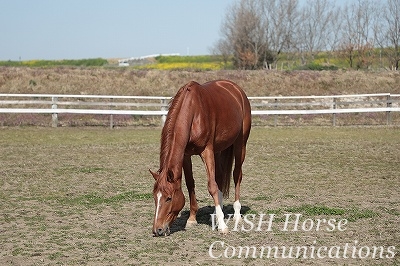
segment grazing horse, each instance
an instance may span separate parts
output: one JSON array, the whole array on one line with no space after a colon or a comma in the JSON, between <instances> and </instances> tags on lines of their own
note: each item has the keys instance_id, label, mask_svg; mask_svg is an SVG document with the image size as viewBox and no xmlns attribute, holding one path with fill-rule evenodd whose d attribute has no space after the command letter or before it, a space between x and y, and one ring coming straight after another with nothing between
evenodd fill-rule
<instances>
[{"instance_id":1,"label":"grazing horse","mask_svg":"<svg viewBox=\"0 0 400 266\"><path fill-rule=\"evenodd\" d=\"M190 200L190 215L185 226L197 224L196 215L198 208L195 193L195 185L192 170L191 155L200 155L205 164L208 178L208 190L215 203L215 213L217 220L218 230L223 233L227 233L228 229L224 221L224 215L222 209L222 196L228 197L233 161L235 159L233 174L235 188L234 217L235 221L240 220L240 185L242 178L242 165L245 159L246 145L250 133L251 123L251 111L248 99L243 90L233 82L226 80L217 80L202 84L192 81L180 88L170 104L169 111L161 134L160 167L157 172L150 171L155 180L153 192L155 203L155 216L153 226L153 236L160 236L169 235L171 223L175 220L185 204L185 199L181 185L183 169Z\"/></svg>"}]
</instances>

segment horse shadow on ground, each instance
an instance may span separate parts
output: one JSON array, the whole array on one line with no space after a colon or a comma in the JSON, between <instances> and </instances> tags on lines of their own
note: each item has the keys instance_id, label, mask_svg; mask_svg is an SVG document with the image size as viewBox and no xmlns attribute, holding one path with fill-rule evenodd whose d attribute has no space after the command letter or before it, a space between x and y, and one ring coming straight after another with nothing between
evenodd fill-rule
<instances>
[{"instance_id":1,"label":"horse shadow on ground","mask_svg":"<svg viewBox=\"0 0 400 266\"><path fill-rule=\"evenodd\" d=\"M196 217L198 225L199 224L204 224L209 226L212 227L211 216L214 212L216 207L212 206L207 206L199 208ZM182 211L180 216L178 216L174 223L171 225L170 229L170 233L173 234L173 233L181 231L185 231L186 223L190 213L189 209L184 211ZM234 209L232 204L223 207L223 211L224 213L225 219L229 218L229 214L233 215L234 213ZM251 209L247 206L242 206L241 209L241 213L242 215L248 212Z\"/></svg>"}]
</instances>

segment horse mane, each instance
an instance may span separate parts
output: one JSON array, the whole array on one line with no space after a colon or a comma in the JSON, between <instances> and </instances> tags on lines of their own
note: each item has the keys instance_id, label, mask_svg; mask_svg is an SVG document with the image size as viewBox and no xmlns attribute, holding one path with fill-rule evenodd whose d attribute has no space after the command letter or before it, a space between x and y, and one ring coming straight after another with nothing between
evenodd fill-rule
<instances>
[{"instance_id":1,"label":"horse mane","mask_svg":"<svg viewBox=\"0 0 400 266\"><path fill-rule=\"evenodd\" d=\"M196 85L200 85L199 83L192 81L181 87L175 96L171 100L169 104L169 109L167 117L164 126L162 130L161 139L160 160L160 164L159 173L160 173L168 158L169 153L171 149L172 142L172 138L174 133L174 129L178 115L179 111L180 111L185 94L186 91L189 91L191 86Z\"/></svg>"}]
</instances>

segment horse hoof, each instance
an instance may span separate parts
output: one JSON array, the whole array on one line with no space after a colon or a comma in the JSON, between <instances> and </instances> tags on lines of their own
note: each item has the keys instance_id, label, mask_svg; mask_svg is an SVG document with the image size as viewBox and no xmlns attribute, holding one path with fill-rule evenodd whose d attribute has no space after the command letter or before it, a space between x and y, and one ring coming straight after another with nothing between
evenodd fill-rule
<instances>
[{"instance_id":1,"label":"horse hoof","mask_svg":"<svg viewBox=\"0 0 400 266\"><path fill-rule=\"evenodd\" d=\"M219 230L219 233L223 235L225 235L229 233L229 229L228 228L224 228L224 229Z\"/></svg>"},{"instance_id":2,"label":"horse hoof","mask_svg":"<svg viewBox=\"0 0 400 266\"><path fill-rule=\"evenodd\" d=\"M196 226L198 224L196 220L194 221L190 221L188 220L186 224L186 228L188 228Z\"/></svg>"}]
</instances>

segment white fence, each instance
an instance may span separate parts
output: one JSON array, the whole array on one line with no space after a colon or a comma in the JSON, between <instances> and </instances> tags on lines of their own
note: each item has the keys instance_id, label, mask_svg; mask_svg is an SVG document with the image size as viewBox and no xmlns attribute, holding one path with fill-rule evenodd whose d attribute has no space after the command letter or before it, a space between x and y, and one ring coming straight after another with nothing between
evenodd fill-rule
<instances>
[{"instance_id":1,"label":"white fence","mask_svg":"<svg viewBox=\"0 0 400 266\"><path fill-rule=\"evenodd\" d=\"M78 95L22 94L0 94L0 113L9 113L20 114L24 113L35 114L52 114L52 124L55 128L58 123L58 114L93 114L110 115L110 126L113 127L113 115L161 116L161 122L164 123L168 110L168 103L171 97L142 96ZM286 96L248 97L251 103L253 116L264 116L273 115L275 120L274 124L277 124L278 115L301 115L332 114L332 124L336 126L336 114L351 113L373 113L382 112L386 113L386 124L391 125L391 112L400 112L400 94L380 93L378 94L336 95L328 96Z\"/></svg>"}]
</instances>

